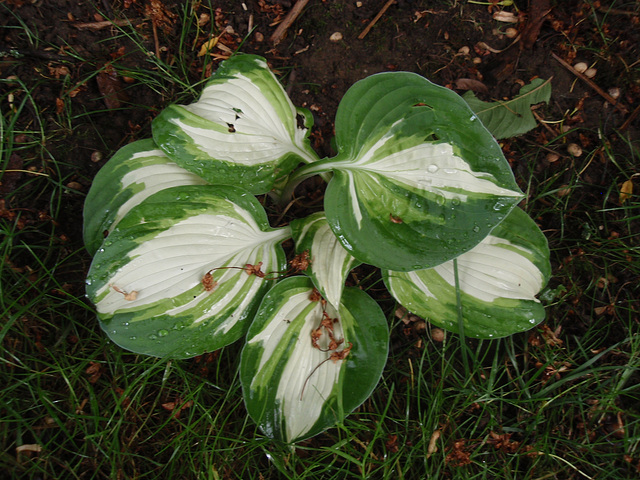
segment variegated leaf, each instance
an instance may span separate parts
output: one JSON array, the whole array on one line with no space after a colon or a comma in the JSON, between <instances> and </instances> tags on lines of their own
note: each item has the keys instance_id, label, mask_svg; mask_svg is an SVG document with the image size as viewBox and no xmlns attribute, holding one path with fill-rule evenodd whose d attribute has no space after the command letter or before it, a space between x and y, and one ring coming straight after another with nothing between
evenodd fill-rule
<instances>
[{"instance_id":1,"label":"variegated leaf","mask_svg":"<svg viewBox=\"0 0 640 480\"><path fill-rule=\"evenodd\" d=\"M240 189L226 186L185 186L163 190L151 196L130 210L104 242L94 257L87 279L87 295L96 306L101 325L114 342L131 351L157 356L186 358L217 349L238 339L244 334L262 297L273 283L269 278L286 267L286 260L280 243L290 237L290 228L271 229L263 209L254 196Z\"/></svg>"},{"instance_id":2,"label":"variegated leaf","mask_svg":"<svg viewBox=\"0 0 640 480\"><path fill-rule=\"evenodd\" d=\"M300 178L330 170L334 172L325 195L325 210L331 228L347 250L360 261L393 270L408 271L437 265L473 248L506 216L522 196L500 147L463 100L451 90L433 84L419 75L403 72L393 72L373 75L355 84L340 102L336 120L336 141L339 152L336 157L305 166L295 175Z\"/></svg>"},{"instance_id":3,"label":"variegated leaf","mask_svg":"<svg viewBox=\"0 0 640 480\"><path fill-rule=\"evenodd\" d=\"M94 254L104 239L131 208L158 191L179 185L201 185L206 184L205 180L175 164L155 144L150 138L134 142L121 148L100 170L94 179L84 204L84 235L85 245L90 254Z\"/></svg>"},{"instance_id":4,"label":"variegated leaf","mask_svg":"<svg viewBox=\"0 0 640 480\"><path fill-rule=\"evenodd\" d=\"M301 276L288 278L277 284L265 297L247 335L247 342L242 352L240 374L246 406L249 413L267 435L288 442L295 442L314 435L341 421L368 397L380 378L387 357L389 333L385 317L377 303L361 290L349 287L345 290L338 310L323 302L314 290L311 280Z\"/></svg>"},{"instance_id":5,"label":"variegated leaf","mask_svg":"<svg viewBox=\"0 0 640 480\"><path fill-rule=\"evenodd\" d=\"M545 311L536 296L546 284L550 276L549 252L546 238L530 217L520 209L514 209L502 223L476 247L457 258L458 278L465 335L478 338L490 338L501 337L530 329L544 319ZM433 268L409 272L383 271L385 283L394 297L409 310L448 330L458 332L458 310L454 262L450 261Z\"/></svg>"},{"instance_id":6,"label":"variegated leaf","mask_svg":"<svg viewBox=\"0 0 640 480\"><path fill-rule=\"evenodd\" d=\"M309 275L320 292L327 301L336 308L339 304L346 278L350 271L360 263L344 249L331 229L326 219L324 212L318 212L303 219L295 220L291 223L292 233L298 256L306 257L310 265L304 272Z\"/></svg>"},{"instance_id":7,"label":"variegated leaf","mask_svg":"<svg viewBox=\"0 0 640 480\"><path fill-rule=\"evenodd\" d=\"M313 162L318 158L311 148L307 139L311 118L301 109L296 109L263 58L252 55L237 55L223 62L207 84L199 100L189 105L173 105L163 110L153 123L153 139L178 164L202 177L212 184L228 184L243 187L255 194L268 192L277 180L288 175L300 162ZM303 117L307 125L298 125L299 116Z\"/></svg>"}]
</instances>

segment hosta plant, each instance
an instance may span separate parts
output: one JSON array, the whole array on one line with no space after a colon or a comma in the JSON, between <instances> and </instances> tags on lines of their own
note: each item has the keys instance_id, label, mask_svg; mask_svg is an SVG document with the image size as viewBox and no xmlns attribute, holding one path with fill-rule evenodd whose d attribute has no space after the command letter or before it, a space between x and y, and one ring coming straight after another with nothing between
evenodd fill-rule
<instances>
[{"instance_id":1,"label":"hosta plant","mask_svg":"<svg viewBox=\"0 0 640 480\"><path fill-rule=\"evenodd\" d=\"M292 103L262 57L240 54L222 63L194 104L168 106L152 123L153 138L126 145L99 171L86 201L84 231L87 249L95 255L87 279L87 294L96 307L101 326L117 345L137 353L169 358L189 358L245 339L240 361L240 378L248 413L268 436L292 443L307 438L341 421L367 398L379 380L387 357L389 333L386 317L377 302L357 286L345 286L350 270L364 262L379 267L389 292L401 304L438 326L476 338L495 338L526 330L543 320L544 311L536 296L550 277L547 241L533 221L517 205L523 196L496 141L462 97L411 72L378 73L355 84L340 101L335 124L337 155L320 160L308 140L312 116ZM328 180L323 210L280 226L271 226L257 194L289 196L300 181L317 174ZM290 238L295 246L288 259L281 244Z\"/></svg>"}]
</instances>

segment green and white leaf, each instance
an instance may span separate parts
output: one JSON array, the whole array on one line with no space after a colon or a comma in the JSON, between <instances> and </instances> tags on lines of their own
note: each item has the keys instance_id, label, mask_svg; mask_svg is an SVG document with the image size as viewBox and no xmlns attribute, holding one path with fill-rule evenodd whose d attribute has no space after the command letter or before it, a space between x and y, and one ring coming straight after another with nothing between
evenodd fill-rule
<instances>
[{"instance_id":1,"label":"green and white leaf","mask_svg":"<svg viewBox=\"0 0 640 480\"><path fill-rule=\"evenodd\" d=\"M521 88L518 95L512 99L507 101L485 102L478 99L470 90L463 95L464 99L492 134L499 139L513 137L527 132L538 126L531 110L531 106L543 102L548 103L551 95L551 80L545 80L538 78Z\"/></svg>"},{"instance_id":2,"label":"green and white leaf","mask_svg":"<svg viewBox=\"0 0 640 480\"><path fill-rule=\"evenodd\" d=\"M542 305L536 297L548 281L551 272L547 240L535 223L525 212L517 208L475 248L457 258L457 265L464 331L465 336L480 338L493 338L505 336L530 329L544 319L545 313ZM450 261L433 268L411 272L383 271L383 278L389 290L398 302L414 313L447 330L458 332L458 305L457 301L454 262Z\"/></svg>"},{"instance_id":3,"label":"green and white leaf","mask_svg":"<svg viewBox=\"0 0 640 480\"><path fill-rule=\"evenodd\" d=\"M103 166L95 177L84 204L84 239L87 250L93 255L101 245L105 235L110 233L129 210L154 193L167 188L183 185L201 185L206 184L205 180L175 164L155 144L150 138L134 142L123 147Z\"/></svg>"},{"instance_id":4,"label":"green and white leaf","mask_svg":"<svg viewBox=\"0 0 640 480\"><path fill-rule=\"evenodd\" d=\"M351 350L341 359L332 360L329 348L329 337L325 328L317 343L318 349L312 343L312 332L319 328L324 317L322 302L312 300L313 284L308 277L299 276L288 278L277 284L265 297L247 335L247 342L242 352L240 374L246 406L250 415L268 436L288 442L295 442L310 437L340 422L367 398L379 380L387 358L389 333L385 317L377 303L363 291L355 288L345 288L338 312L327 302L326 315L339 321L332 323L335 340L345 340L333 351L339 354L351 344Z\"/></svg>"},{"instance_id":5,"label":"green and white leaf","mask_svg":"<svg viewBox=\"0 0 640 480\"><path fill-rule=\"evenodd\" d=\"M461 98L450 90L433 84L419 75L400 72L373 75L357 83L347 92L338 109L336 127L337 156L303 167L296 176L302 177L328 170L335 172L325 193L325 210L330 226L345 248L359 261L394 270L407 271L434 266L449 260L474 247L503 219L522 197L509 166L498 144Z\"/></svg>"},{"instance_id":6,"label":"green and white leaf","mask_svg":"<svg viewBox=\"0 0 640 480\"><path fill-rule=\"evenodd\" d=\"M346 279L350 271L360 263L344 249L327 222L324 212L319 212L302 219L291 221L292 234L296 247L296 254L308 253L311 266L304 272L311 277L316 287L327 301L335 307L339 305Z\"/></svg>"},{"instance_id":7,"label":"green and white leaf","mask_svg":"<svg viewBox=\"0 0 640 480\"><path fill-rule=\"evenodd\" d=\"M163 110L153 123L153 138L172 160L213 184L228 184L245 188L255 194L267 193L277 180L288 175L300 162L312 162L319 159L311 148L308 139L311 116L301 109L296 109L263 58L253 55L236 55L223 62L207 84L199 100L189 105L173 105ZM305 125L298 125L298 115L304 117Z\"/></svg>"},{"instance_id":8,"label":"green and white leaf","mask_svg":"<svg viewBox=\"0 0 640 480\"><path fill-rule=\"evenodd\" d=\"M238 188L226 186L182 186L159 191L131 209L105 241L94 257L87 279L87 295L96 307L101 326L115 343L133 352L165 357L187 358L220 348L238 339L245 333L261 299L274 282L248 273L242 267L262 263L262 273L277 272L286 268L286 259L280 243L290 237L290 228L271 229L265 213L254 196Z\"/></svg>"}]
</instances>

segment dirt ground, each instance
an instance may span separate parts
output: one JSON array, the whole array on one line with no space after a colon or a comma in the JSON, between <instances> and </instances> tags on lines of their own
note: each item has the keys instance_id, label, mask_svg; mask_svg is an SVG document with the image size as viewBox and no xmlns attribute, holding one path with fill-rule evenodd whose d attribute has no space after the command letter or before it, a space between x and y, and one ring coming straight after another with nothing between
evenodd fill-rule
<instances>
[{"instance_id":1,"label":"dirt ground","mask_svg":"<svg viewBox=\"0 0 640 480\"><path fill-rule=\"evenodd\" d=\"M480 2L399 0L387 6L382 0L347 1L311 0L275 46L271 36L293 7L289 1L263 0L194 2L189 4L152 0L85 2L8 0L0 8L0 77L11 108L26 100L26 110L19 116L17 130L47 132L39 139L28 133L14 137L22 153L5 160L2 184L2 215L9 219L19 209L23 226L41 227L54 221L56 237L72 252L81 250L82 203L96 172L121 145L150 135L150 121L168 102L192 100L197 91L190 93L175 79L165 76L147 56L156 56L172 69L181 64L182 80L196 82L214 71L217 63L235 50L263 55L281 78L296 105L307 107L314 113L313 145L321 155L330 155L333 121L339 100L353 83L373 73L392 70L413 71L461 93L470 88L485 100L509 98L534 78L552 79L552 101L536 111L541 126L523 137L503 142L504 150L525 190L532 174L570 176L568 164L581 161L566 152L572 142L589 152L604 142L612 150L628 148L618 133L622 130L631 141L638 138L640 90L637 63L640 41L637 10L630 1L612 6L598 1L519 1L510 7ZM582 202L598 201L618 179L600 153L584 172ZM54 213L46 195L37 194L37 181L22 187L18 196L12 193L27 177L23 170L43 172L65 189ZM84 274L90 260L87 256L83 266L61 271L71 294L82 294ZM593 78L580 79L562 63L583 63L598 70ZM541 214L538 220L546 232L558 232L557 217ZM567 218L566 229L582 229L582 219ZM536 149L549 154L521 160ZM619 107L614 107L606 95L618 95ZM146 82L140 74L147 68L153 81ZM213 37L219 42L207 51ZM139 73L129 77L128 68Z\"/></svg>"},{"instance_id":2,"label":"dirt ground","mask_svg":"<svg viewBox=\"0 0 640 480\"><path fill-rule=\"evenodd\" d=\"M315 113L314 145L321 154L329 154L333 119L340 98L354 82L373 73L391 70L413 71L461 93L470 87L486 100L510 97L533 78L553 78L552 103L539 114L545 119L607 135L624 125L640 94L640 84L630 83L629 67L639 58L640 28L630 28L638 18L622 8L611 10L600 2L563 1L556 4L546 1L516 2L517 8L503 9L515 15L516 23L498 22L493 17L504 7L453 1L397 1L384 12L363 39L362 34L386 2L311 0L276 47L269 39L289 9L292 1L195 2L187 14L216 23L212 30L227 31L220 39L220 46L209 52L215 61L206 65L210 73L218 60L234 50L264 55L281 76L295 104L308 107ZM151 55L158 53L168 65L177 60L181 45L183 6L169 2L137 0L86 2L8 0L0 15L2 29L0 71L2 79L19 78L30 90L34 101L41 109L25 122L42 122L43 129L57 133L43 146L50 156L66 163L69 170L59 172L61 178L84 194L96 172L120 145L149 135L149 120L165 105L174 100L147 87L143 81L127 82L126 73L110 67L114 64L141 69L148 63L132 42L109 22L130 19ZM595 90L561 65L553 54L570 63L582 61L599 69L593 81L604 90L619 87L626 109L624 113L608 104ZM209 26L186 40L191 62L187 74L195 81L201 78L204 61L197 51L210 39ZM71 238L77 238L82 195L71 195L62 219ZM541 145L553 139L550 132L541 128L528 139ZM587 149L596 139L575 135L562 143L577 142ZM635 135L638 121L627 122L626 129ZM59 123L64 116L70 119L66 125ZM3 194L11 192L4 181Z\"/></svg>"},{"instance_id":3,"label":"dirt ground","mask_svg":"<svg viewBox=\"0 0 640 480\"><path fill-rule=\"evenodd\" d=\"M637 10L630 1L612 6L596 1L519 1L513 6L447 1L361 1L311 0L276 44L271 37L293 7L289 1L263 0L194 2L189 4L152 0L85 2L8 0L0 9L0 88L12 108L25 101L25 108L17 120L15 141L19 151L4 160L0 212L8 220L20 212L20 228L32 227L36 243L49 233L71 254L78 251L82 262L57 267L67 293L81 297L90 257L82 252L82 204L95 174L118 148L133 140L150 136L150 121L170 102L192 100L199 90L189 91L180 81L195 83L213 72L219 62L235 50L263 55L281 78L295 104L312 110L315 120L311 142L320 155L332 155L333 121L339 100L353 83L371 74L390 70L415 72L461 93L470 88L484 100L510 98L534 78L552 79L552 100L535 111L541 126L526 135L501 142L522 188L526 191L534 175L543 184L551 173L568 179L580 168L584 184L576 208L584 211L584 204L598 204L620 180L614 167L603 159L605 149L628 151L627 141L638 140L640 91L638 68L640 37ZM585 216L567 216L560 226L556 215L541 211L536 219L552 241L561 229L581 236ZM26 171L45 173L63 189L56 206L50 205L50 196L39 191L41 183L24 181L31 177ZM599 149L584 168L579 165L588 156L574 157L566 149L574 143L586 152ZM586 79L563 65L582 62L598 71ZM160 58L169 69L179 66L182 77L165 75L149 57ZM620 285L635 281L618 271ZM566 328L580 330L580 322L572 322ZM20 258L11 258L12 265L21 269ZM556 270L565 259L553 258ZM146 69L151 81L143 81ZM45 132L39 139L32 132ZM586 309L578 318L590 315Z\"/></svg>"}]
</instances>

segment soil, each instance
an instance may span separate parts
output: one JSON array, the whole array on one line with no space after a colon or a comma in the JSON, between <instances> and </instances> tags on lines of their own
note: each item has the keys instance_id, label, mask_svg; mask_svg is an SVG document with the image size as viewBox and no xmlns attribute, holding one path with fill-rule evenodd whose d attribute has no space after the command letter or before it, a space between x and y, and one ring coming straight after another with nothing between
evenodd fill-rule
<instances>
[{"instance_id":1,"label":"soil","mask_svg":"<svg viewBox=\"0 0 640 480\"><path fill-rule=\"evenodd\" d=\"M213 1L187 5L158 0L137 0L86 2L8 0L0 9L0 85L5 111L24 105L15 123L15 153L4 159L0 211L4 218L16 219L26 241L62 244L62 257L73 261L47 258L65 292L82 297L89 257L82 248L82 203L96 173L119 147L136 139L150 137L150 122L167 103L193 100L201 88L187 89L212 73L218 63L234 51L263 55L282 81L295 104L309 109L314 113L313 146L322 157L332 155L333 121L339 101L350 86L366 76L383 71L412 71L461 93L470 88L484 100L510 98L534 78L552 79L552 101L536 110L541 126L523 136L501 142L522 189L534 189L555 174L569 183L576 170L581 170L582 189L573 208L574 214L561 219L541 201L536 218L552 243L563 240L562 251L553 259L555 269L569 268L586 229L610 228L594 225L583 205L615 204L621 171L606 158L621 159L620 169L631 167L637 151L640 80L637 67L640 39L637 11L617 4L613 10L598 2L531 0L528 5L516 1L521 10L478 2L397 0L370 26L386 2L311 0L276 46L270 38L291 7L292 2L271 0ZM560 59L572 64L582 61L598 70L589 84L562 65ZM322 184L307 185L308 205L321 206ZM620 108L615 108L596 88L606 92L620 92ZM566 149L572 142L591 154L573 158ZM515 24L495 20L502 10L515 14ZM172 79L159 68L154 56L179 75ZM15 268L32 268L18 255L9 260ZM215 35L219 43L203 56L200 51ZM578 334L586 322L572 321L565 327ZM620 285L637 280L617 271ZM576 314L578 319L590 317L587 309ZM38 178L25 172L30 170L44 175Z\"/></svg>"},{"instance_id":2,"label":"soil","mask_svg":"<svg viewBox=\"0 0 640 480\"><path fill-rule=\"evenodd\" d=\"M57 266L58 281L68 293L82 296L84 275L91 259L82 250L82 204L95 174L118 148L133 140L150 136L150 122L167 103L193 100L200 89L187 89L214 71L218 62L234 50L263 55L282 80L294 103L314 112L313 145L322 156L332 154L333 121L339 101L352 83L381 71L413 71L461 93L470 88L485 100L510 98L534 78L552 79L552 101L536 110L542 125L526 135L501 142L523 189L543 183L553 174L570 180L576 170L581 170L582 189L572 215L560 221L552 210L540 208L537 219L551 240L564 240L564 258L554 258L556 270L575 253L566 237L580 239L585 229L610 228L594 225L582 204L602 206L605 195L615 204L621 174L637 157L640 92L638 68L640 29L632 1L612 9L599 2L531 0L503 10L515 14L515 24L495 21L502 8L494 2L422 1L399 0L391 4L364 35L385 1L311 0L277 45L269 39L291 7L291 2L270 0L212 1L187 6L162 0L136 0L85 2L7 0L0 8L0 85L4 111L22 109L15 122L15 153L4 159L0 211L4 218L16 219L28 242L57 242L64 246L62 257L73 255L74 261L60 264L60 259L45 259ZM566 68L558 59L574 64L580 60L598 69L590 84ZM149 59L154 56L182 75L172 79ZM573 142L590 155L571 157L566 147ZM202 56L199 51L214 35L219 37L218 45ZM323 191L315 184L307 194L317 205ZM597 89L620 95L617 109ZM27 260L19 257L9 259L14 268L25 268ZM620 285L636 280L618 272ZM567 328L580 330L580 322L573 322ZM143 81L140 72L148 71L149 82ZM621 159L622 166L607 159Z\"/></svg>"}]
</instances>

